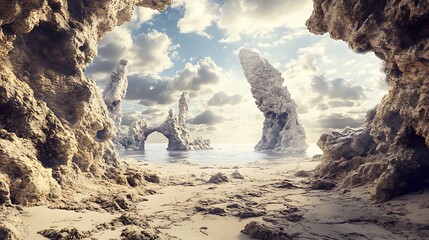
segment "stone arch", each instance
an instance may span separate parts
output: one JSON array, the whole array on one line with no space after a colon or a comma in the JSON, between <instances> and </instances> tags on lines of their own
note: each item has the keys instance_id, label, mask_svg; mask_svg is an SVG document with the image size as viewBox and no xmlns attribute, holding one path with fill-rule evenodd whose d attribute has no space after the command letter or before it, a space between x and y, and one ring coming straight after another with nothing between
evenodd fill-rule
<instances>
[{"instance_id":1,"label":"stone arch","mask_svg":"<svg viewBox=\"0 0 429 240\"><path fill-rule=\"evenodd\" d=\"M162 129L156 128L154 128L149 130L145 133L143 138L146 140L147 140L150 135L155 132L159 133L164 136L167 140L168 141L167 146L167 150L171 151L180 150L189 150L185 143L179 138L175 137L178 134L171 133Z\"/></svg>"},{"instance_id":2,"label":"stone arch","mask_svg":"<svg viewBox=\"0 0 429 240\"><path fill-rule=\"evenodd\" d=\"M179 118L173 114L171 109L167 118L164 123L157 127L151 127L146 120L139 120L133 123L130 129L129 134L132 148L143 151L145 150L145 143L149 135L155 132L159 132L167 138L168 142L167 151L186 150L191 150L191 142L189 136L189 131L185 128L181 127L178 120Z\"/></svg>"}]
</instances>

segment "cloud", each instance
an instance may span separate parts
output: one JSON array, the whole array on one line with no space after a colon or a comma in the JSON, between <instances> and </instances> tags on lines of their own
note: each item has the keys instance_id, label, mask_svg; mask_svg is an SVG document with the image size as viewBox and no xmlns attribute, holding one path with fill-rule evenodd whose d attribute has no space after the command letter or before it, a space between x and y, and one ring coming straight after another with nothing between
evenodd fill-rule
<instances>
[{"instance_id":1,"label":"cloud","mask_svg":"<svg viewBox=\"0 0 429 240\"><path fill-rule=\"evenodd\" d=\"M144 110L141 113L144 115L155 115L160 116L158 115L163 115L164 113L161 109L153 108L148 108Z\"/></svg>"},{"instance_id":2,"label":"cloud","mask_svg":"<svg viewBox=\"0 0 429 240\"><path fill-rule=\"evenodd\" d=\"M176 89L183 90L199 90L204 85L217 84L221 79L221 67L217 66L215 62L208 57L199 60L196 65L192 65L191 63L187 63L182 71L177 74L174 78L174 85Z\"/></svg>"},{"instance_id":3,"label":"cloud","mask_svg":"<svg viewBox=\"0 0 429 240\"><path fill-rule=\"evenodd\" d=\"M215 21L217 13L219 6L213 2L208 0L201 0L197 1L193 0L175 0L172 5L172 7L180 9L183 8L184 10L184 16L178 22L177 26L181 33L189 33L194 32L202 36L210 38L213 37L205 32L206 28L212 25L213 21Z\"/></svg>"},{"instance_id":4,"label":"cloud","mask_svg":"<svg viewBox=\"0 0 429 240\"><path fill-rule=\"evenodd\" d=\"M142 7L137 7L133 16L130 25L135 26L133 27L137 29L140 28L142 24L146 23L152 20L154 16L155 16L161 13L157 10L154 10L150 8Z\"/></svg>"},{"instance_id":5,"label":"cloud","mask_svg":"<svg viewBox=\"0 0 429 240\"><path fill-rule=\"evenodd\" d=\"M351 101L346 100L348 101L329 101L328 104L331 108L348 107L352 107L358 105L360 105L355 102Z\"/></svg>"},{"instance_id":6,"label":"cloud","mask_svg":"<svg viewBox=\"0 0 429 240\"><path fill-rule=\"evenodd\" d=\"M220 15L217 24L219 28L225 31L225 36L221 41L229 43L239 41L242 35L255 36L265 35L280 27L296 28L305 26L305 22L311 14L312 6L311 1L307 0L300 1L292 0L267 0L263 1L257 0L226 0L220 10Z\"/></svg>"},{"instance_id":7,"label":"cloud","mask_svg":"<svg viewBox=\"0 0 429 240\"><path fill-rule=\"evenodd\" d=\"M216 63L209 58L205 58L200 60L194 65L190 63L185 64L184 69L176 73L175 77L169 78L162 78L151 76L144 76L135 74L127 77L129 82L126 99L133 100L140 100L140 103L147 106L152 106L156 104L160 104L163 105L172 103L177 101L177 92L189 91L191 96L195 96L197 92L202 91L203 87L215 84L219 82L222 79L221 70L216 64Z\"/></svg>"},{"instance_id":8,"label":"cloud","mask_svg":"<svg viewBox=\"0 0 429 240\"><path fill-rule=\"evenodd\" d=\"M328 116L321 116L316 120L316 124L323 128L330 129L342 129L348 126L354 128L358 127L362 125L364 121L364 118L354 118L350 116L346 116L341 114L335 113Z\"/></svg>"},{"instance_id":9,"label":"cloud","mask_svg":"<svg viewBox=\"0 0 429 240\"><path fill-rule=\"evenodd\" d=\"M100 58L96 58L93 62L91 66L88 68L87 68L85 72L88 74L95 74L99 73L104 74L103 76L107 74L108 76L113 70L113 68L118 64L114 62L107 60L103 60Z\"/></svg>"},{"instance_id":10,"label":"cloud","mask_svg":"<svg viewBox=\"0 0 429 240\"><path fill-rule=\"evenodd\" d=\"M202 124L209 125L213 125L218 124L223 122L224 120L222 116L217 114L210 110L206 110L193 118L192 118L188 120L189 123L195 125L204 125Z\"/></svg>"},{"instance_id":11,"label":"cloud","mask_svg":"<svg viewBox=\"0 0 429 240\"><path fill-rule=\"evenodd\" d=\"M162 105L171 103L176 101L178 99L174 99L173 95L175 91L172 87L170 81L157 79L151 76L130 75L132 76L128 76L128 87L126 95L126 99L131 100L141 100L141 104L149 106L156 104L160 104Z\"/></svg>"},{"instance_id":12,"label":"cloud","mask_svg":"<svg viewBox=\"0 0 429 240\"><path fill-rule=\"evenodd\" d=\"M225 36L221 41L227 43L237 42L244 36L252 36L252 37L268 35L278 28L305 28L305 22L310 16L312 9L312 2L308 0L297 1L293 0L267 0L263 1L257 0L226 0L221 4L217 4L215 1L205 0L194 1L190 0L178 0L173 3L173 7L179 9L184 8L184 15L178 22L178 27L181 33L187 33L194 32L203 36L212 37L205 31L215 22L219 29L224 30Z\"/></svg>"},{"instance_id":13,"label":"cloud","mask_svg":"<svg viewBox=\"0 0 429 240\"><path fill-rule=\"evenodd\" d=\"M122 125L129 126L134 122L137 120L145 118L144 117L140 112L134 111L128 111L124 110L123 112L122 121Z\"/></svg>"},{"instance_id":14,"label":"cloud","mask_svg":"<svg viewBox=\"0 0 429 240\"><path fill-rule=\"evenodd\" d=\"M146 75L151 74L155 74L159 73L164 70L170 68L173 64L169 56L169 50L172 45L170 38L164 33L159 32L153 29L150 33L143 33L139 35L134 39L134 43L130 54L132 59L128 59L131 64L130 68L135 67L131 72L135 71L142 72Z\"/></svg>"},{"instance_id":15,"label":"cloud","mask_svg":"<svg viewBox=\"0 0 429 240\"><path fill-rule=\"evenodd\" d=\"M332 99L355 100L361 99L365 97L364 90L361 86L353 85L349 82L342 78L338 78L328 81L325 77L321 75L316 75L318 76L314 76L310 84L312 92L318 93L321 97L325 96Z\"/></svg>"},{"instance_id":16,"label":"cloud","mask_svg":"<svg viewBox=\"0 0 429 240\"><path fill-rule=\"evenodd\" d=\"M304 28L300 28L294 29L290 31L282 36L277 40L273 42L270 38L270 42L259 42L257 45L262 48L272 48L277 47L284 44L289 43L289 42L302 37L305 36L309 36L310 34L307 29L303 27Z\"/></svg>"},{"instance_id":17,"label":"cloud","mask_svg":"<svg viewBox=\"0 0 429 240\"><path fill-rule=\"evenodd\" d=\"M128 23L116 28L104 37L99 44L97 56L92 64L88 66L85 72L88 77L96 81L102 81L107 79L120 59L126 58L129 62L129 74L156 75L163 71L172 67L172 57L177 54L177 49L180 45L173 45L169 37L164 33L153 30L147 33L142 33L136 36L132 36L132 30Z\"/></svg>"},{"instance_id":18,"label":"cloud","mask_svg":"<svg viewBox=\"0 0 429 240\"><path fill-rule=\"evenodd\" d=\"M242 96L238 95L234 95L230 96L228 95L224 92L217 92L219 93L215 93L208 101L208 105L211 106L221 106L229 104L232 105L236 105L240 103L242 99Z\"/></svg>"},{"instance_id":19,"label":"cloud","mask_svg":"<svg viewBox=\"0 0 429 240\"><path fill-rule=\"evenodd\" d=\"M290 60L285 66L286 70L283 75L288 79L297 78L302 82L312 78L316 74L319 72L319 66L322 61L323 63L323 58L326 58L325 53L325 46L322 42L318 42L308 47L300 48L297 52L298 58Z\"/></svg>"}]
</instances>

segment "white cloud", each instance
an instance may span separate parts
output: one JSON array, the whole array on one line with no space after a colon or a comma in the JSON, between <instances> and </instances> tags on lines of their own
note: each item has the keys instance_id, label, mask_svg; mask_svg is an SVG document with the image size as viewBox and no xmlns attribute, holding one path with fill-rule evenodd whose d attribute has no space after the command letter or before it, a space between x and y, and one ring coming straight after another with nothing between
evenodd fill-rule
<instances>
[{"instance_id":1,"label":"white cloud","mask_svg":"<svg viewBox=\"0 0 429 240\"><path fill-rule=\"evenodd\" d=\"M173 64L170 58L169 54L169 50L172 44L170 38L164 33L159 32L153 29L150 33L143 33L137 36L134 40L133 46L130 50L130 57L129 61L131 65L130 69L131 73L143 73L146 75L150 74L155 75L166 69L170 68Z\"/></svg>"},{"instance_id":2,"label":"white cloud","mask_svg":"<svg viewBox=\"0 0 429 240\"><path fill-rule=\"evenodd\" d=\"M106 80L109 76L114 66L118 63L120 59L126 58L130 62L129 74L152 75L156 75L163 71L172 67L173 63L171 59L178 59L179 55L177 51L180 45L173 45L169 37L164 33L153 30L147 33L143 33L137 36L132 36L132 30L125 26L117 27L101 41L98 48L98 55L94 60L93 64L88 67L86 72L88 77L96 81Z\"/></svg>"},{"instance_id":3,"label":"white cloud","mask_svg":"<svg viewBox=\"0 0 429 240\"><path fill-rule=\"evenodd\" d=\"M220 15L217 24L219 28L225 31L225 36L221 41L228 43L239 41L242 35L255 36L262 36L272 32L274 29L282 27L297 28L305 26L305 22L311 14L312 5L310 0L304 0L300 1L292 0L267 0L263 1L257 0L226 0L220 11Z\"/></svg>"},{"instance_id":4,"label":"white cloud","mask_svg":"<svg viewBox=\"0 0 429 240\"><path fill-rule=\"evenodd\" d=\"M282 36L277 40L276 40L273 42L270 38L269 40L271 41L267 42L258 42L258 47L265 48L272 48L277 47L281 45L283 45L291 41L299 38L305 36L311 36L311 35L308 30L304 27L300 28L294 29L291 31L289 31Z\"/></svg>"},{"instance_id":5,"label":"white cloud","mask_svg":"<svg viewBox=\"0 0 429 240\"><path fill-rule=\"evenodd\" d=\"M215 22L219 28L225 32L225 37L220 41L227 43L236 42L240 40L242 36L253 36L251 37L263 36L269 39L271 33L278 28L283 28L302 29L288 37L286 36L274 44L280 44L303 35L303 34L309 32L305 30L305 21L309 18L312 8L312 4L311 0L302 0L298 1L292 0L267 0L263 1L257 0L225 0L221 6L209 0L201 0L197 1L185 0L178 0L173 3L172 7L184 9L184 16L178 21L178 27L181 33L189 33L194 32L203 36L211 37L205 30Z\"/></svg>"},{"instance_id":6,"label":"white cloud","mask_svg":"<svg viewBox=\"0 0 429 240\"><path fill-rule=\"evenodd\" d=\"M190 92L191 97L205 93L202 89L217 84L223 78L221 74L221 68L217 66L217 64L209 58L205 58L200 60L194 65L190 63L185 64L185 66L183 70L177 72L175 76L171 78L163 78L151 76L144 76L136 74L128 76L129 85L126 98L130 100L140 100L140 103L147 106L172 104L177 101L179 93L182 91L186 91Z\"/></svg>"},{"instance_id":7,"label":"white cloud","mask_svg":"<svg viewBox=\"0 0 429 240\"><path fill-rule=\"evenodd\" d=\"M142 24L146 23L152 20L154 16L159 14L161 13L157 10L154 10L149 8L137 7L133 16L132 21L130 24L131 26L132 24L134 28L140 28Z\"/></svg>"},{"instance_id":8,"label":"white cloud","mask_svg":"<svg viewBox=\"0 0 429 240\"><path fill-rule=\"evenodd\" d=\"M285 78L290 79L295 79L300 80L292 82L292 84L299 84L301 87L303 82L308 82L313 76L319 72L319 66L322 59L324 55L325 50L325 46L322 42L318 42L308 47L299 49L297 52L298 54L298 58L290 60L285 66L286 70L283 74Z\"/></svg>"},{"instance_id":9,"label":"white cloud","mask_svg":"<svg viewBox=\"0 0 429 240\"><path fill-rule=\"evenodd\" d=\"M177 8L184 7L185 10L184 17L178 21L178 27L181 33L189 33L194 32L200 35L210 38L213 37L208 34L204 31L213 24L212 23L217 17L218 5L208 0L197 0L199 1L191 0L177 0L173 2L172 7Z\"/></svg>"}]
</instances>

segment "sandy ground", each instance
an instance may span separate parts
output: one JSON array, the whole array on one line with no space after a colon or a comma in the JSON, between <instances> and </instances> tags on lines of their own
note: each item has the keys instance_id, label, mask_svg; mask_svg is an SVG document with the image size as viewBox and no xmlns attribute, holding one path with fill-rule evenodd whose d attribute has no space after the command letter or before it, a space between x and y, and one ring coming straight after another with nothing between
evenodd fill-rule
<instances>
[{"instance_id":1,"label":"sandy ground","mask_svg":"<svg viewBox=\"0 0 429 240\"><path fill-rule=\"evenodd\" d=\"M41 206L25 208L7 208L2 210L2 216L9 220L9 224L17 229L22 239L47 239L37 232L48 229L53 229L44 235L52 239L62 239L57 236L73 236L77 239L157 239L206 239L226 240L259 238L264 239L429 239L429 192L421 192L404 196L386 203L376 203L369 199L368 188L357 188L349 190L310 190L306 172L314 169L318 162L310 159L298 160L289 160L266 163L254 163L243 166L222 167L218 166L203 166L180 163L157 164L140 162L136 164L157 174L160 178L160 183L150 183L145 186L147 192L138 196L127 196L131 201L115 201L119 207L113 207L100 200L85 201L85 196L76 195L75 200L79 207L73 210L69 207ZM218 173L218 177L219 183L209 183L210 178Z\"/></svg>"}]
</instances>

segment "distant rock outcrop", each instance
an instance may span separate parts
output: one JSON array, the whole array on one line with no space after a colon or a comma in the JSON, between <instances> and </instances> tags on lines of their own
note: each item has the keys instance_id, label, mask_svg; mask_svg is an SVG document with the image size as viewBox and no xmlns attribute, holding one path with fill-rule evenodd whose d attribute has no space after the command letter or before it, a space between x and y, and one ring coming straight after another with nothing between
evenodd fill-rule
<instances>
[{"instance_id":1,"label":"distant rock outcrop","mask_svg":"<svg viewBox=\"0 0 429 240\"><path fill-rule=\"evenodd\" d=\"M189 99L189 95L187 92L183 92L179 100L179 112L178 117L174 115L172 110L170 108L167 118L160 126L155 129L165 136L168 140L168 145L167 150L171 151L176 150L192 150L192 147L190 137L190 133L187 126L186 122L189 109L188 110Z\"/></svg>"},{"instance_id":2,"label":"distant rock outcrop","mask_svg":"<svg viewBox=\"0 0 429 240\"><path fill-rule=\"evenodd\" d=\"M251 86L252 95L255 98L257 107L263 112L265 118L263 126L263 132L262 137L258 144L254 148L258 151L265 150L271 150L294 154L299 153L305 153L308 146L304 129L299 121L295 103L286 87L282 85L284 81L280 72L271 65L268 60L261 57L256 53L246 49L241 49L239 53L240 61L246 77Z\"/></svg>"},{"instance_id":3,"label":"distant rock outcrop","mask_svg":"<svg viewBox=\"0 0 429 240\"><path fill-rule=\"evenodd\" d=\"M376 56L383 60L389 91L378 106L368 114L366 123L359 129L347 129L341 132L334 132L323 134L318 143L324 153L324 163L317 169L316 177L336 178L342 187L358 186L368 184L373 186L373 196L378 200L387 200L402 194L429 186L429 71L429 2L408 0L390 1L356 0L350 2L314 0L314 9L312 15L306 24L309 30L316 34L324 34L328 32L333 39L342 39L356 52L374 52Z\"/></svg>"},{"instance_id":4,"label":"distant rock outcrop","mask_svg":"<svg viewBox=\"0 0 429 240\"><path fill-rule=\"evenodd\" d=\"M210 145L210 140L199 137L193 141L191 141L189 129L186 123L188 113L189 95L187 92L183 92L179 100L179 113L176 117L173 113L172 109L169 110L166 120L158 127L151 127L147 120L138 120L131 125L128 136L123 136L119 143L127 149L131 149L145 151L145 142L149 135L154 132L158 132L164 135L168 140L168 144L167 151L178 151L197 150L212 149Z\"/></svg>"},{"instance_id":5,"label":"distant rock outcrop","mask_svg":"<svg viewBox=\"0 0 429 240\"><path fill-rule=\"evenodd\" d=\"M53 0L21 1L9 0L1 1L0 18L0 204L6 202L31 205L61 197L61 189L68 188L78 176L87 176L123 184L127 182L110 140L113 132L112 122L101 96L97 93L95 83L84 76L84 69L92 60L96 53L97 43L112 28L130 20L134 7L138 5L162 10L172 1L168 0L123 0L119 1Z\"/></svg>"},{"instance_id":6,"label":"distant rock outcrop","mask_svg":"<svg viewBox=\"0 0 429 240\"><path fill-rule=\"evenodd\" d=\"M128 67L127 66L128 62L124 59L119 62L119 63L114 69L111 75L110 80L104 90L102 96L105 103L109 112L109 116L111 117L114 122L116 128L115 132L119 132L121 127L122 119L122 109L121 104L126 94L128 85L127 74Z\"/></svg>"}]
</instances>

